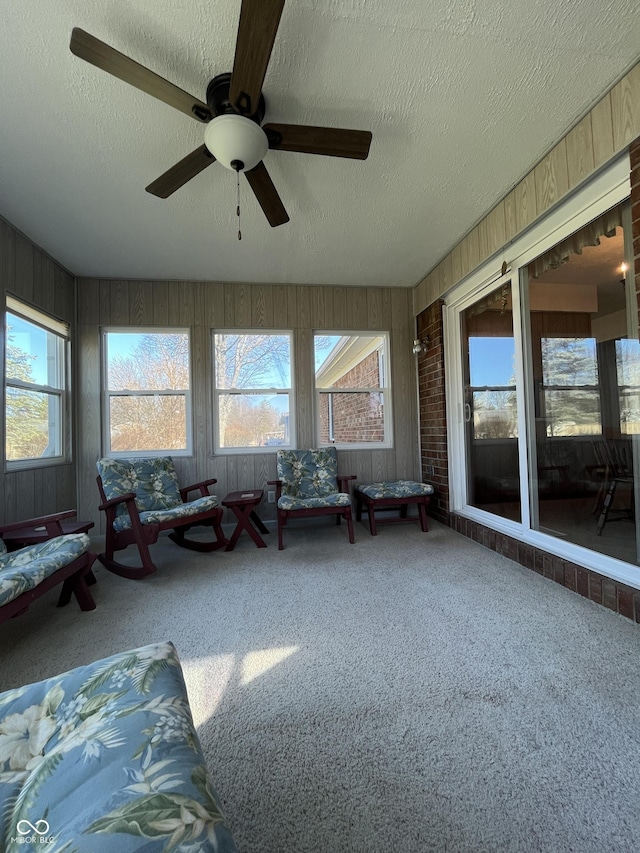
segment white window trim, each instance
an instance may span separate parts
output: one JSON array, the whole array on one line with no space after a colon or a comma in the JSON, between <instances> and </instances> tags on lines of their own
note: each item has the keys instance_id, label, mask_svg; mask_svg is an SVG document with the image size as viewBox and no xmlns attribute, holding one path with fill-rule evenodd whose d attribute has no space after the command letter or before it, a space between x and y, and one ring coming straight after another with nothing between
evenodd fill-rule
<instances>
[{"instance_id":1,"label":"white window trim","mask_svg":"<svg viewBox=\"0 0 640 853\"><path fill-rule=\"evenodd\" d=\"M20 300L10 294L6 294L5 305L5 327L6 325L6 312L15 315L57 337L61 356L59 364L61 387L24 382L19 380L8 380L6 373L6 352L4 356L5 409L4 415L6 428L6 388L11 387L49 394L59 399L60 422L57 426L59 434L61 453L57 455L10 460L6 459L6 447L2 450L5 461L5 472L11 472L71 463L71 380L71 355L70 324Z\"/></svg>"},{"instance_id":2,"label":"white window trim","mask_svg":"<svg viewBox=\"0 0 640 853\"><path fill-rule=\"evenodd\" d=\"M520 454L520 479L522 491L522 523L517 523L466 504L466 461L461 384L462 377L460 311L505 281L519 282L521 273L531 261L609 209L628 200L630 193L630 156L625 152L600 171L597 175L465 278L444 297L443 319L444 325L446 415L448 427L449 489L450 511L564 559L580 564L599 574L640 590L640 572L633 565L531 529L530 498L525 492L530 478L525 451ZM513 287L513 314L518 394L518 435L530 442L526 417L525 396L532 391L528 387L531 364L531 353L522 353L521 319L523 308L520 299L520 287ZM503 259L507 260L508 272L504 276L496 272Z\"/></svg>"},{"instance_id":3,"label":"white window trim","mask_svg":"<svg viewBox=\"0 0 640 853\"><path fill-rule=\"evenodd\" d=\"M212 378L213 390L213 434L214 455L251 455L275 453L279 450L289 450L296 447L295 387L294 334L292 329L243 329L213 328L210 335L211 345ZM215 335L262 335L285 336L289 338L290 344L290 376L291 384L290 388L248 388L218 389L216 384ZM220 396L235 395L289 395L289 443L285 445L221 447L219 443L219 420L218 401Z\"/></svg>"},{"instance_id":4,"label":"white window trim","mask_svg":"<svg viewBox=\"0 0 640 853\"><path fill-rule=\"evenodd\" d=\"M101 329L102 400L102 449L104 458L149 458L168 455L175 457L189 457L193 456L192 399L192 337L190 328L144 326L138 327L127 326L121 327L108 326ZM108 390L108 347L107 340L109 334L166 334L173 335L186 334L189 342L189 385L188 389L147 391L128 390L112 391ZM114 451L110 449L110 398L124 396L176 396L185 398L186 426L186 449L163 448L141 451L130 450L126 451Z\"/></svg>"},{"instance_id":5,"label":"white window trim","mask_svg":"<svg viewBox=\"0 0 640 853\"><path fill-rule=\"evenodd\" d=\"M356 336L369 337L382 337L384 342L384 386L368 388L364 387L337 389L317 388L315 384L315 363L312 363L314 392L314 415L316 443L318 447L332 446L339 450L370 450L393 449L393 413L392 391L390 380L391 371L390 356L390 332L378 330L325 330L317 329L313 331L312 356L315 361L315 337L324 335L342 337ZM329 392L333 394L348 393L383 393L384 430L385 440L381 442L364 442L352 443L331 441L327 442L321 442L320 403L319 405L320 394Z\"/></svg>"}]
</instances>

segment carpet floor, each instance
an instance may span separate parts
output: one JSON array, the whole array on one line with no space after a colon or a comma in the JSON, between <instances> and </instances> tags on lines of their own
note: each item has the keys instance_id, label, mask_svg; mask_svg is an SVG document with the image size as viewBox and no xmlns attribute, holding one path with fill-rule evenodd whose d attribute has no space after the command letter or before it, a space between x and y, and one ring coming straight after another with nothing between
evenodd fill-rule
<instances>
[{"instance_id":1,"label":"carpet floor","mask_svg":"<svg viewBox=\"0 0 640 853\"><path fill-rule=\"evenodd\" d=\"M56 592L36 602L26 614L0 627L0 690L35 681L119 651L162 640L174 641L182 661L193 713L208 764L241 853L314 853L318 851L417 853L424 851L549 851L636 851L640 843L640 627L431 521L429 534L422 534L417 525L383 526L375 539L356 524L356 545L348 545L345 527L291 525L280 553L272 532L267 549L259 549L243 534L234 553L193 554L164 539L153 549L159 572L141 581L128 581L97 568L96 611L82 614L75 603L56 609Z\"/></svg>"}]
</instances>

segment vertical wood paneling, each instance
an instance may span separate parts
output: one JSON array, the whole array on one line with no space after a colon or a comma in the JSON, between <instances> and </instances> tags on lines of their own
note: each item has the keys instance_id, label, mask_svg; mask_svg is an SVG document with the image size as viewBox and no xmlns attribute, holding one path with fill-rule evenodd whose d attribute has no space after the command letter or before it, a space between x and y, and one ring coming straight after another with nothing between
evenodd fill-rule
<instances>
[{"instance_id":1,"label":"vertical wood paneling","mask_svg":"<svg viewBox=\"0 0 640 853\"><path fill-rule=\"evenodd\" d=\"M194 481L200 481L208 477L205 461L214 448L210 430L212 397L209 378L211 374L209 363L211 358L211 334L204 324L197 324L193 327L191 339L191 386L193 418L192 430L195 467L193 474ZM204 284L197 288L196 300L197 316L202 316L204 307Z\"/></svg>"},{"instance_id":2,"label":"vertical wood paneling","mask_svg":"<svg viewBox=\"0 0 640 853\"><path fill-rule=\"evenodd\" d=\"M358 287L347 288L346 301L346 319L347 329L354 330L362 328L366 317L367 304L366 297L366 290Z\"/></svg>"},{"instance_id":3,"label":"vertical wood paneling","mask_svg":"<svg viewBox=\"0 0 640 853\"><path fill-rule=\"evenodd\" d=\"M0 284L4 301L7 292L43 311L69 323L74 344L74 281L72 276L8 223L0 221ZM3 473L3 487L0 491L0 520L8 522L75 507L76 501L75 464L66 464L33 468ZM0 359L4 365L4 328L0 340L2 352ZM0 443L4 446L4 417L0 431ZM1 407L4 412L4 388L3 384Z\"/></svg>"},{"instance_id":4,"label":"vertical wood paneling","mask_svg":"<svg viewBox=\"0 0 640 853\"><path fill-rule=\"evenodd\" d=\"M96 531L103 531L103 520L97 508L99 503L99 495L95 480L96 474L96 461L102 456L100 376L100 333L97 325L79 325L77 337L77 349L80 354L78 365L78 384L76 430L76 454L78 469L78 487L77 500L78 510L83 516L92 519L96 525ZM81 291L83 295L80 301L81 313L86 314L88 310L83 307L83 301L92 299L92 292L98 288L85 285Z\"/></svg>"},{"instance_id":5,"label":"vertical wood paneling","mask_svg":"<svg viewBox=\"0 0 640 853\"><path fill-rule=\"evenodd\" d=\"M304 286L295 286L296 298L296 311L294 327L308 329L312 328L311 311L311 288Z\"/></svg>"},{"instance_id":6,"label":"vertical wood paneling","mask_svg":"<svg viewBox=\"0 0 640 853\"><path fill-rule=\"evenodd\" d=\"M251 328L273 328L273 304L267 301L266 286L255 284L250 287L250 295L251 315L249 324Z\"/></svg>"},{"instance_id":7,"label":"vertical wood paneling","mask_svg":"<svg viewBox=\"0 0 640 853\"><path fill-rule=\"evenodd\" d=\"M517 233L517 224L516 207L515 188L506 195L504 201L505 223L505 237L506 241L513 239Z\"/></svg>"},{"instance_id":8,"label":"vertical wood paneling","mask_svg":"<svg viewBox=\"0 0 640 853\"><path fill-rule=\"evenodd\" d=\"M312 386L312 373L310 368L313 363L313 334L311 328L297 329L294 335L294 355L295 387L297 422L297 447L315 447L314 400L314 390Z\"/></svg>"},{"instance_id":9,"label":"vertical wood paneling","mask_svg":"<svg viewBox=\"0 0 640 853\"><path fill-rule=\"evenodd\" d=\"M568 192L569 185L566 146L566 142L563 138L552 150L534 169L535 201L535 207L537 215L541 215Z\"/></svg>"},{"instance_id":10,"label":"vertical wood paneling","mask_svg":"<svg viewBox=\"0 0 640 853\"><path fill-rule=\"evenodd\" d=\"M78 298L78 323L81 325L87 325L98 326L100 322L99 301L99 281L95 279L79 279L77 284Z\"/></svg>"},{"instance_id":11,"label":"vertical wood paneling","mask_svg":"<svg viewBox=\"0 0 640 853\"><path fill-rule=\"evenodd\" d=\"M505 214L505 206L502 200L488 215L486 219L487 225L486 233L487 247L487 255L489 256L498 251L505 243L507 239L506 235ZM452 281L456 283L458 279L454 272L452 262Z\"/></svg>"},{"instance_id":12,"label":"vertical wood paneling","mask_svg":"<svg viewBox=\"0 0 640 853\"><path fill-rule=\"evenodd\" d=\"M566 143L569 187L574 188L590 174L592 173L595 167L594 156L592 122L591 112L583 120L579 122L567 136Z\"/></svg>"},{"instance_id":13,"label":"vertical wood paneling","mask_svg":"<svg viewBox=\"0 0 640 853\"><path fill-rule=\"evenodd\" d=\"M371 288L366 291L366 307L367 329L374 330L382 329L382 313L383 295L384 291L380 288Z\"/></svg>"},{"instance_id":14,"label":"vertical wood paneling","mask_svg":"<svg viewBox=\"0 0 640 853\"><path fill-rule=\"evenodd\" d=\"M205 324L213 330L224 327L225 323L225 289L224 285L203 282L204 292L204 312L203 316Z\"/></svg>"},{"instance_id":15,"label":"vertical wood paneling","mask_svg":"<svg viewBox=\"0 0 640 853\"><path fill-rule=\"evenodd\" d=\"M135 326L150 325L154 325L153 285L149 282L145 281L132 281L129 285L129 325Z\"/></svg>"},{"instance_id":16,"label":"vertical wood paneling","mask_svg":"<svg viewBox=\"0 0 640 853\"><path fill-rule=\"evenodd\" d=\"M15 280L13 284L15 294L33 304L34 282L34 269L33 260L34 246L21 234L16 231L15 246Z\"/></svg>"},{"instance_id":17,"label":"vertical wood paneling","mask_svg":"<svg viewBox=\"0 0 640 853\"><path fill-rule=\"evenodd\" d=\"M246 329L251 327L252 306L251 305L251 285L242 283L231 285L234 289L234 300L235 322L237 328Z\"/></svg>"},{"instance_id":18,"label":"vertical wood paneling","mask_svg":"<svg viewBox=\"0 0 640 853\"><path fill-rule=\"evenodd\" d=\"M332 323L327 323L327 331L331 331L333 328L338 329L343 329L347 328L346 290L344 287L335 287L333 290L333 312Z\"/></svg>"},{"instance_id":19,"label":"vertical wood paneling","mask_svg":"<svg viewBox=\"0 0 640 853\"><path fill-rule=\"evenodd\" d=\"M239 326L236 320L235 303L235 288L233 284L225 283L223 286L223 318L219 322L223 327L230 328L238 328Z\"/></svg>"},{"instance_id":20,"label":"vertical wood paneling","mask_svg":"<svg viewBox=\"0 0 640 853\"><path fill-rule=\"evenodd\" d=\"M640 62L611 90L611 97L614 150L620 150L640 135Z\"/></svg>"},{"instance_id":21,"label":"vertical wood paneling","mask_svg":"<svg viewBox=\"0 0 640 853\"><path fill-rule=\"evenodd\" d=\"M613 124L611 94L607 94L600 102L594 106L590 113L591 117L594 155L594 165L596 169L610 160L615 153L613 131Z\"/></svg>"},{"instance_id":22,"label":"vertical wood paneling","mask_svg":"<svg viewBox=\"0 0 640 853\"><path fill-rule=\"evenodd\" d=\"M515 188L515 196L514 194L516 223L517 231L521 231L535 220L537 213L537 207L535 189L535 174L531 171Z\"/></svg>"}]
</instances>

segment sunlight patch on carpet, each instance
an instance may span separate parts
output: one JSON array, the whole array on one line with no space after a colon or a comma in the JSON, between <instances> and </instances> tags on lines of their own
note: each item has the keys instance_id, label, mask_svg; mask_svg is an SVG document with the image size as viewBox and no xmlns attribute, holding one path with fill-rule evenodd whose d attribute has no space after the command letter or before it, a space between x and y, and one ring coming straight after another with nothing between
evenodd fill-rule
<instances>
[{"instance_id":1,"label":"sunlight patch on carpet","mask_svg":"<svg viewBox=\"0 0 640 853\"><path fill-rule=\"evenodd\" d=\"M281 647L252 651L245 655L241 664L241 684L246 685L300 650L298 646L291 646L289 647Z\"/></svg>"}]
</instances>

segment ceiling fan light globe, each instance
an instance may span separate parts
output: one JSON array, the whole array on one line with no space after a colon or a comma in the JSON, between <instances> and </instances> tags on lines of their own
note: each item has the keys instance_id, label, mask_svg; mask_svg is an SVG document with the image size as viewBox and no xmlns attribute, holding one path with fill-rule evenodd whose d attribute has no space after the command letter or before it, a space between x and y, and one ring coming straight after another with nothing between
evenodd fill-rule
<instances>
[{"instance_id":1,"label":"ceiling fan light globe","mask_svg":"<svg viewBox=\"0 0 640 853\"><path fill-rule=\"evenodd\" d=\"M235 114L225 114L212 119L206 126L204 137L206 147L221 165L230 170L237 171L249 171L260 163L268 151L268 142L266 134L258 124L249 118ZM243 164L242 169L237 169L237 160Z\"/></svg>"}]
</instances>

